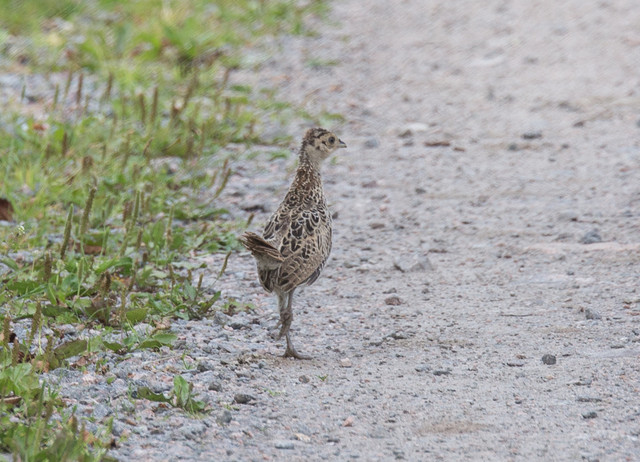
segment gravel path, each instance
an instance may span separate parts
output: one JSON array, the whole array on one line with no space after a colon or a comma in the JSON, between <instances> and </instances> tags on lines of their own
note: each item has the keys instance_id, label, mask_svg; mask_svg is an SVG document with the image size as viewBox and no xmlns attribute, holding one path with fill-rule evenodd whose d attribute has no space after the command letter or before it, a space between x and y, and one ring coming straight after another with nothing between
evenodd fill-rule
<instances>
[{"instance_id":1,"label":"gravel path","mask_svg":"<svg viewBox=\"0 0 640 462\"><path fill-rule=\"evenodd\" d=\"M274 299L261 291L248 253L234 255L218 288L256 307L255 311L203 321L175 323L180 347L159 353L141 352L114 366L107 376L61 370L68 400L99 421L113 414L116 434L128 436L112 454L124 460L546 460L640 460L640 112L640 11L634 0L613 0L609 2L493 0L487 2L369 1L347 0L333 3L333 25L323 25L319 37L284 39L280 50L255 73L238 74L237 79L278 86L287 97L310 108L343 114L347 122L336 130L350 148L324 167L327 196L336 214L333 256L318 283L296 295L292 334L298 348L316 359L304 362L280 358L284 346L268 336L277 321ZM252 165L238 165L223 201L240 216L257 211L253 229L261 225L289 185L294 160L272 159L265 152ZM142 384L157 392L169 391L178 372L194 384L194 391L214 409L206 417L190 418L184 412L132 397L131 390ZM219 256L198 258L219 268Z\"/></svg>"}]
</instances>

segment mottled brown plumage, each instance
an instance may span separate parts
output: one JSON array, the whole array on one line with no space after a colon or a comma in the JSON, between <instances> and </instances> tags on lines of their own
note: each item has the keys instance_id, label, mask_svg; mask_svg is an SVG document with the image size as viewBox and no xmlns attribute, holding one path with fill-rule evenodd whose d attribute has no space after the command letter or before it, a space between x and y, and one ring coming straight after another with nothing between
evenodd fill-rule
<instances>
[{"instance_id":1,"label":"mottled brown plumage","mask_svg":"<svg viewBox=\"0 0 640 462\"><path fill-rule=\"evenodd\" d=\"M332 227L331 216L326 204L320 172L320 165L334 150L346 146L338 137L325 129L315 128L307 131L303 139L299 154L299 165L294 179L285 197L264 228L263 236L250 232L244 233L240 240L256 259L259 279L263 287L269 292L275 292L278 298L281 328L279 338L285 336L287 343L285 357L294 357L300 359L309 359L296 351L290 339L289 330L293 317L291 305L294 291L298 286L312 284L319 276L329 256L331 249Z\"/></svg>"}]
</instances>

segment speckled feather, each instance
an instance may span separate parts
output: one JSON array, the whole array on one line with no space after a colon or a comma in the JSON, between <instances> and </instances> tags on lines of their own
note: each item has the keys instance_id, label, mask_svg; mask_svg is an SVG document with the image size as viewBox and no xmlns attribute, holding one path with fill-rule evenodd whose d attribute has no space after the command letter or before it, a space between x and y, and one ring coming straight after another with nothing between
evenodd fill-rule
<instances>
[{"instance_id":1,"label":"speckled feather","mask_svg":"<svg viewBox=\"0 0 640 462\"><path fill-rule=\"evenodd\" d=\"M261 284L269 292L276 290L288 292L303 284L311 284L318 278L330 254L332 238L332 221L325 199L319 167L320 159L309 152L329 138L339 141L329 132L323 129L311 129L306 134L300 150L300 162L294 179L284 199L266 224L262 238L253 233L245 233L242 242L254 255L258 261L258 271ZM271 254L271 264L266 264L265 247ZM279 255L283 261L277 266L274 257Z\"/></svg>"}]
</instances>

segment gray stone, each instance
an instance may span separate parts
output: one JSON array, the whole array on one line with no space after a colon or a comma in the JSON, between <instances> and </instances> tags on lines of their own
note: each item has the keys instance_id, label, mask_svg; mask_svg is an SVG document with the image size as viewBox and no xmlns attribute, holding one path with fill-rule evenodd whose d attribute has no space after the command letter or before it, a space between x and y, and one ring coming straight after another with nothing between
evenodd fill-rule
<instances>
[{"instance_id":1,"label":"gray stone","mask_svg":"<svg viewBox=\"0 0 640 462\"><path fill-rule=\"evenodd\" d=\"M589 402L594 403L603 401L602 400L602 398L590 396L578 396L576 399L577 402Z\"/></svg>"},{"instance_id":2,"label":"gray stone","mask_svg":"<svg viewBox=\"0 0 640 462\"><path fill-rule=\"evenodd\" d=\"M213 318L215 323L219 325L224 326L231 320L231 317L227 315L220 311L216 311Z\"/></svg>"},{"instance_id":3,"label":"gray stone","mask_svg":"<svg viewBox=\"0 0 640 462\"><path fill-rule=\"evenodd\" d=\"M522 139L527 140L539 139L542 138L542 132L540 131L529 131L522 134Z\"/></svg>"},{"instance_id":4,"label":"gray stone","mask_svg":"<svg viewBox=\"0 0 640 462\"><path fill-rule=\"evenodd\" d=\"M99 403L94 406L92 414L95 419L99 421L101 421L106 417L112 414L112 409L102 404Z\"/></svg>"},{"instance_id":5,"label":"gray stone","mask_svg":"<svg viewBox=\"0 0 640 462\"><path fill-rule=\"evenodd\" d=\"M187 439L194 440L198 440L202 434L206 431L206 426L202 423L193 423L186 425L182 426L179 431L180 434Z\"/></svg>"},{"instance_id":6,"label":"gray stone","mask_svg":"<svg viewBox=\"0 0 640 462\"><path fill-rule=\"evenodd\" d=\"M210 391L214 391L218 392L222 391L223 387L221 382L217 380L213 380L209 385L208 388Z\"/></svg>"},{"instance_id":7,"label":"gray stone","mask_svg":"<svg viewBox=\"0 0 640 462\"><path fill-rule=\"evenodd\" d=\"M583 244L590 244L602 242L602 238L599 233L596 229L594 229L582 235L584 236L578 241Z\"/></svg>"},{"instance_id":8,"label":"gray stone","mask_svg":"<svg viewBox=\"0 0 640 462\"><path fill-rule=\"evenodd\" d=\"M257 399L253 396L245 393L238 393L234 395L234 402L238 404L249 404L256 400Z\"/></svg>"},{"instance_id":9,"label":"gray stone","mask_svg":"<svg viewBox=\"0 0 640 462\"><path fill-rule=\"evenodd\" d=\"M416 253L410 256L402 256L395 258L393 264L394 268L402 272L419 272L430 271L434 269L427 255L420 253Z\"/></svg>"},{"instance_id":10,"label":"gray stone","mask_svg":"<svg viewBox=\"0 0 640 462\"><path fill-rule=\"evenodd\" d=\"M286 441L278 441L274 442L274 447L277 449L290 450L295 448L295 446L293 442L292 441L288 441L284 440Z\"/></svg>"},{"instance_id":11,"label":"gray stone","mask_svg":"<svg viewBox=\"0 0 640 462\"><path fill-rule=\"evenodd\" d=\"M198 363L197 368L198 372L202 372L211 371L216 369L216 363L210 360L203 360Z\"/></svg>"},{"instance_id":12,"label":"gray stone","mask_svg":"<svg viewBox=\"0 0 640 462\"><path fill-rule=\"evenodd\" d=\"M542 362L546 365L552 365L556 364L556 356L551 354L546 354L542 356Z\"/></svg>"},{"instance_id":13,"label":"gray stone","mask_svg":"<svg viewBox=\"0 0 640 462\"><path fill-rule=\"evenodd\" d=\"M379 142L377 138L373 137L366 139L363 146L368 149L373 149L378 147L379 146Z\"/></svg>"},{"instance_id":14,"label":"gray stone","mask_svg":"<svg viewBox=\"0 0 640 462\"><path fill-rule=\"evenodd\" d=\"M229 410L225 410L220 413L216 418L216 422L220 425L222 426L227 425L232 421L232 414Z\"/></svg>"},{"instance_id":15,"label":"gray stone","mask_svg":"<svg viewBox=\"0 0 640 462\"><path fill-rule=\"evenodd\" d=\"M598 312L593 310L589 308L588 308L586 309L585 310L585 315L586 319L591 320L600 320L603 318L602 317Z\"/></svg>"}]
</instances>

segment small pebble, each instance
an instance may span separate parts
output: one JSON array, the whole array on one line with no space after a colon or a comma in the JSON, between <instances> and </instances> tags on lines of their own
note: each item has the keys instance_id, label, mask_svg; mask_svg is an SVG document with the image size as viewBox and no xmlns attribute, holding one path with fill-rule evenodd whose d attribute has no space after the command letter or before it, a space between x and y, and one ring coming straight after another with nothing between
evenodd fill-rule
<instances>
[{"instance_id":1,"label":"small pebble","mask_svg":"<svg viewBox=\"0 0 640 462\"><path fill-rule=\"evenodd\" d=\"M228 325L235 330L250 329L250 325L246 322L242 320L232 320Z\"/></svg>"},{"instance_id":2,"label":"small pebble","mask_svg":"<svg viewBox=\"0 0 640 462\"><path fill-rule=\"evenodd\" d=\"M365 148L370 149L376 148L379 146L379 142L377 138L373 137L372 137L365 140L364 145Z\"/></svg>"},{"instance_id":3,"label":"small pebble","mask_svg":"<svg viewBox=\"0 0 640 462\"><path fill-rule=\"evenodd\" d=\"M228 410L224 410L223 412L216 417L216 422L220 425L225 425L229 424L232 420L232 415L230 411Z\"/></svg>"},{"instance_id":4,"label":"small pebble","mask_svg":"<svg viewBox=\"0 0 640 462\"><path fill-rule=\"evenodd\" d=\"M311 441L311 437L303 433L296 433L295 436L299 441L305 442L307 443Z\"/></svg>"},{"instance_id":5,"label":"small pebble","mask_svg":"<svg viewBox=\"0 0 640 462\"><path fill-rule=\"evenodd\" d=\"M225 314L220 311L215 311L214 316L213 318L215 323L219 325L224 326L231 320L230 316L229 316Z\"/></svg>"},{"instance_id":6,"label":"small pebble","mask_svg":"<svg viewBox=\"0 0 640 462\"><path fill-rule=\"evenodd\" d=\"M401 299L397 296L394 296L396 295L385 298L385 300L384 300L386 305L395 306L401 305L402 303Z\"/></svg>"},{"instance_id":7,"label":"small pebble","mask_svg":"<svg viewBox=\"0 0 640 462\"><path fill-rule=\"evenodd\" d=\"M556 364L556 355L546 354L542 356L542 362L546 365L552 365Z\"/></svg>"},{"instance_id":8,"label":"small pebble","mask_svg":"<svg viewBox=\"0 0 640 462\"><path fill-rule=\"evenodd\" d=\"M449 370L434 370L433 373L434 375L439 376L448 375L452 372Z\"/></svg>"},{"instance_id":9,"label":"small pebble","mask_svg":"<svg viewBox=\"0 0 640 462\"><path fill-rule=\"evenodd\" d=\"M340 363L341 367L348 368L352 367L352 363L350 359L348 358L344 358L340 360Z\"/></svg>"},{"instance_id":10,"label":"small pebble","mask_svg":"<svg viewBox=\"0 0 640 462\"><path fill-rule=\"evenodd\" d=\"M580 378L578 381L574 382L574 385L579 386L590 386L592 383L592 379L590 379Z\"/></svg>"},{"instance_id":11,"label":"small pebble","mask_svg":"<svg viewBox=\"0 0 640 462\"><path fill-rule=\"evenodd\" d=\"M394 332L387 336L389 337L396 340L406 339L409 338L407 334L401 331L398 331Z\"/></svg>"},{"instance_id":12,"label":"small pebble","mask_svg":"<svg viewBox=\"0 0 640 462\"><path fill-rule=\"evenodd\" d=\"M222 384L220 381L214 380L209 384L208 388L210 391L214 391L218 392L222 391Z\"/></svg>"},{"instance_id":13,"label":"small pebble","mask_svg":"<svg viewBox=\"0 0 640 462\"><path fill-rule=\"evenodd\" d=\"M506 362L506 365L510 367L522 367L524 366L524 362L520 361L510 361Z\"/></svg>"},{"instance_id":14,"label":"small pebble","mask_svg":"<svg viewBox=\"0 0 640 462\"><path fill-rule=\"evenodd\" d=\"M213 361L208 360L204 360L199 362L198 361L197 368L198 372L202 372L215 370L217 366Z\"/></svg>"},{"instance_id":15,"label":"small pebble","mask_svg":"<svg viewBox=\"0 0 640 462\"><path fill-rule=\"evenodd\" d=\"M354 422L354 416L349 416L343 421L342 426L345 427L352 427Z\"/></svg>"},{"instance_id":16,"label":"small pebble","mask_svg":"<svg viewBox=\"0 0 640 462\"><path fill-rule=\"evenodd\" d=\"M302 383L309 383L310 381L310 377L306 375L303 375L299 377L299 381Z\"/></svg>"},{"instance_id":17,"label":"small pebble","mask_svg":"<svg viewBox=\"0 0 640 462\"><path fill-rule=\"evenodd\" d=\"M602 401L602 398L597 397L585 396L580 396L576 398L576 401L581 402L593 402L593 403Z\"/></svg>"},{"instance_id":18,"label":"small pebble","mask_svg":"<svg viewBox=\"0 0 640 462\"><path fill-rule=\"evenodd\" d=\"M588 232L581 238L579 242L582 244L590 244L602 242L602 238L599 233L596 229L595 229Z\"/></svg>"},{"instance_id":19,"label":"small pebble","mask_svg":"<svg viewBox=\"0 0 640 462\"><path fill-rule=\"evenodd\" d=\"M531 132L526 132L522 134L522 139L529 140L542 138L542 133L539 131L529 131Z\"/></svg>"},{"instance_id":20,"label":"small pebble","mask_svg":"<svg viewBox=\"0 0 640 462\"><path fill-rule=\"evenodd\" d=\"M595 411L589 411L582 413L583 420L584 419L593 419L597 417L597 412Z\"/></svg>"},{"instance_id":21,"label":"small pebble","mask_svg":"<svg viewBox=\"0 0 640 462\"><path fill-rule=\"evenodd\" d=\"M276 441L273 446L277 449L290 450L295 448L294 443L291 441Z\"/></svg>"},{"instance_id":22,"label":"small pebble","mask_svg":"<svg viewBox=\"0 0 640 462\"><path fill-rule=\"evenodd\" d=\"M586 319L591 320L601 320L602 318L602 316L597 312L589 308L587 308L586 310L585 308L585 313Z\"/></svg>"},{"instance_id":23,"label":"small pebble","mask_svg":"<svg viewBox=\"0 0 640 462\"><path fill-rule=\"evenodd\" d=\"M430 271L434 269L427 255L416 253L412 255L396 258L393 263L394 268L402 272L411 272Z\"/></svg>"},{"instance_id":24,"label":"small pebble","mask_svg":"<svg viewBox=\"0 0 640 462\"><path fill-rule=\"evenodd\" d=\"M243 393L239 393L234 395L234 402L238 404L248 404L256 400L256 398L251 395Z\"/></svg>"}]
</instances>

